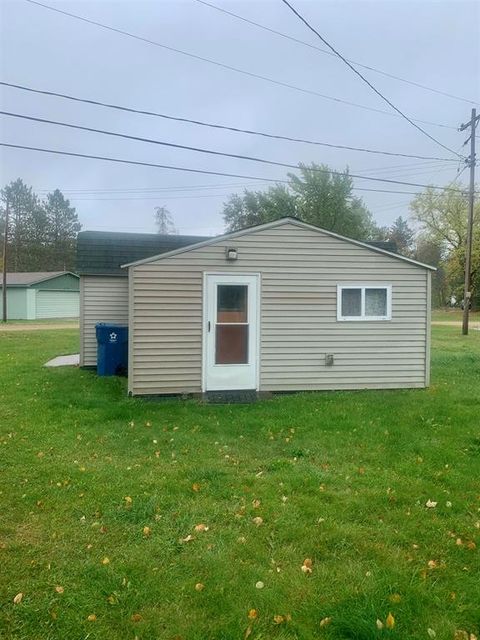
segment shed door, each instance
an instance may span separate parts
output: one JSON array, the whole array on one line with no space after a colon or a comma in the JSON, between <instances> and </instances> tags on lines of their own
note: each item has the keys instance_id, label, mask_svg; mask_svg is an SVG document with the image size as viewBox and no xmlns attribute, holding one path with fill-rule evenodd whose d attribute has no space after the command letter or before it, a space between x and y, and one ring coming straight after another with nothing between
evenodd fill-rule
<instances>
[{"instance_id":1,"label":"shed door","mask_svg":"<svg viewBox=\"0 0 480 640\"><path fill-rule=\"evenodd\" d=\"M38 290L36 298L36 318L79 318L79 291L62 291Z\"/></svg>"},{"instance_id":2,"label":"shed door","mask_svg":"<svg viewBox=\"0 0 480 640\"><path fill-rule=\"evenodd\" d=\"M257 317L258 307L258 275L206 275L206 295L204 313L205 338L204 343L205 352L204 363L204 390L257 390L258 352L258 321Z\"/></svg>"}]
</instances>

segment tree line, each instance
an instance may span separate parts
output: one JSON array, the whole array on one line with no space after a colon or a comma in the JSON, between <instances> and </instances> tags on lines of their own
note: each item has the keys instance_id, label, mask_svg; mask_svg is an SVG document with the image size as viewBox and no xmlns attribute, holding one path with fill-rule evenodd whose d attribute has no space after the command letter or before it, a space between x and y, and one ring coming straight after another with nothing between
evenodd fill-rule
<instances>
[{"instance_id":1,"label":"tree line","mask_svg":"<svg viewBox=\"0 0 480 640\"><path fill-rule=\"evenodd\" d=\"M12 272L45 271L74 271L75 267L76 238L81 226L75 209L59 190L55 190L42 199L19 178L3 188L0 193L0 227L3 239L5 230L6 207L8 202L9 216L7 243L7 270Z\"/></svg>"}]
</instances>

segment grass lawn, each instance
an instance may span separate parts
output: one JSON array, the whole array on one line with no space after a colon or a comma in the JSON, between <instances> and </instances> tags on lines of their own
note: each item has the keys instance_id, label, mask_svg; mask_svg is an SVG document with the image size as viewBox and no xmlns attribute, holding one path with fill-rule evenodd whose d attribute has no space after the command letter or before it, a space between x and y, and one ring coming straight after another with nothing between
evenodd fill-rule
<instances>
[{"instance_id":1,"label":"grass lawn","mask_svg":"<svg viewBox=\"0 0 480 640\"><path fill-rule=\"evenodd\" d=\"M91 372L74 369L41 369L41 364L58 353L78 352L77 333L73 330L6 333L0 336L0 635L1 639L76 640L243 640L375 639L380 638L467 640L480 633L480 332L463 339L455 327L434 328L432 387L428 390L319 393L284 396L249 406L201 405L194 401L148 402L125 397L125 379L99 379ZM377 618L385 624L388 614L395 627L377 629ZM22 592L21 602L14 604L14 597ZM428 499L438 504L427 509Z\"/></svg>"}]
</instances>

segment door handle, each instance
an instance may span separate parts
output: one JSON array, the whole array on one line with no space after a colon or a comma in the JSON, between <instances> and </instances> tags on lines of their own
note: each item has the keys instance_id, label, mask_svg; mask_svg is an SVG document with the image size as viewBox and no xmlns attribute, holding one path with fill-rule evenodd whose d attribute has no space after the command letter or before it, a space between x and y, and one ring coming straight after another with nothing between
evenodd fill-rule
<instances>
[{"instance_id":1,"label":"door handle","mask_svg":"<svg viewBox=\"0 0 480 640\"><path fill-rule=\"evenodd\" d=\"M211 329L211 323L209 320L207 323L207 329L209 333Z\"/></svg>"}]
</instances>

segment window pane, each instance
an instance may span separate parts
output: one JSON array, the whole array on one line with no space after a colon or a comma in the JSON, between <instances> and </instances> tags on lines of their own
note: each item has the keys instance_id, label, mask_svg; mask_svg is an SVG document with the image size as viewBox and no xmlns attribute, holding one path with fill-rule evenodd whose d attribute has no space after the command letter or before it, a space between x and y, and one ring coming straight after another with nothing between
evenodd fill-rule
<instances>
[{"instance_id":1,"label":"window pane","mask_svg":"<svg viewBox=\"0 0 480 640\"><path fill-rule=\"evenodd\" d=\"M216 325L216 337L215 364L248 364L248 325L244 324L235 325L235 324Z\"/></svg>"},{"instance_id":2,"label":"window pane","mask_svg":"<svg viewBox=\"0 0 480 640\"><path fill-rule=\"evenodd\" d=\"M365 290L365 316L387 316L387 290L384 288L370 288Z\"/></svg>"},{"instance_id":3,"label":"window pane","mask_svg":"<svg viewBox=\"0 0 480 640\"><path fill-rule=\"evenodd\" d=\"M361 289L348 289L344 288L341 293L342 307L342 317L352 317L361 316Z\"/></svg>"},{"instance_id":4,"label":"window pane","mask_svg":"<svg viewBox=\"0 0 480 640\"><path fill-rule=\"evenodd\" d=\"M217 322L222 323L232 323L247 322L247 301L248 285L218 285L217 292Z\"/></svg>"}]
</instances>

